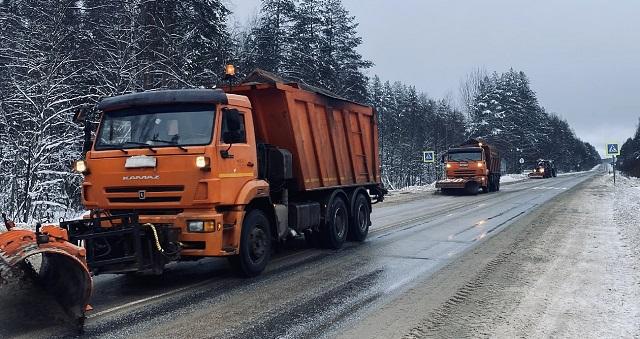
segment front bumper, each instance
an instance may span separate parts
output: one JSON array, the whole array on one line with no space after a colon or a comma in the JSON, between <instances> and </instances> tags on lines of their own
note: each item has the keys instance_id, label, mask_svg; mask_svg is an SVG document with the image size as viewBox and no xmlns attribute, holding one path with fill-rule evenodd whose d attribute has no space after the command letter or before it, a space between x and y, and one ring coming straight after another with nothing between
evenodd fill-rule
<instances>
[{"instance_id":1,"label":"front bumper","mask_svg":"<svg viewBox=\"0 0 640 339\"><path fill-rule=\"evenodd\" d=\"M436 188L443 189L464 189L469 182L477 182L481 187L485 185L483 177L468 177L464 178L449 178L437 181L436 184Z\"/></svg>"}]
</instances>

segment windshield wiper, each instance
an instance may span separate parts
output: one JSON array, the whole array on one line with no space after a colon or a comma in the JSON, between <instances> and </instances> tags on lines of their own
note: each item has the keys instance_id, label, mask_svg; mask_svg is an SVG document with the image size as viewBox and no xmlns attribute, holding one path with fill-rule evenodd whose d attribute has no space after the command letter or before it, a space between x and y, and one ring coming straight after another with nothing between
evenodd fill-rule
<instances>
[{"instance_id":1,"label":"windshield wiper","mask_svg":"<svg viewBox=\"0 0 640 339\"><path fill-rule=\"evenodd\" d=\"M122 151L123 152L126 154L128 154L128 151L123 148L123 145L113 144L101 144L98 146L102 147L106 147Z\"/></svg>"},{"instance_id":2,"label":"windshield wiper","mask_svg":"<svg viewBox=\"0 0 640 339\"><path fill-rule=\"evenodd\" d=\"M153 139L149 141L155 142L159 142L175 146L179 148L179 149L183 151L188 152L188 149L180 145L175 141L164 140L160 139Z\"/></svg>"},{"instance_id":3,"label":"windshield wiper","mask_svg":"<svg viewBox=\"0 0 640 339\"><path fill-rule=\"evenodd\" d=\"M123 146L127 144L137 145L141 146L145 146L145 148L147 148L153 152L153 153L157 153L157 150L156 150L150 145L146 143L140 142L130 141L128 141L124 143Z\"/></svg>"}]
</instances>

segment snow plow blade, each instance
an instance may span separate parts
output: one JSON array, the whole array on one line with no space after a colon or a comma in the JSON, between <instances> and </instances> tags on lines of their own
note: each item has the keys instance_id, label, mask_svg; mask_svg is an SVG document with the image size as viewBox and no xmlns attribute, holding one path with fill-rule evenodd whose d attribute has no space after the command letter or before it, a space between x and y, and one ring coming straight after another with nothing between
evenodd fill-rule
<instances>
[{"instance_id":1,"label":"snow plow blade","mask_svg":"<svg viewBox=\"0 0 640 339\"><path fill-rule=\"evenodd\" d=\"M0 234L0 310L0 327L15 326L17 322L27 323L34 322L41 326L77 326L81 331L92 288L92 279L87 268L84 249L68 242L67 231L56 226L36 226L37 232L12 228ZM51 324L56 322L63 322L66 324Z\"/></svg>"}]
</instances>

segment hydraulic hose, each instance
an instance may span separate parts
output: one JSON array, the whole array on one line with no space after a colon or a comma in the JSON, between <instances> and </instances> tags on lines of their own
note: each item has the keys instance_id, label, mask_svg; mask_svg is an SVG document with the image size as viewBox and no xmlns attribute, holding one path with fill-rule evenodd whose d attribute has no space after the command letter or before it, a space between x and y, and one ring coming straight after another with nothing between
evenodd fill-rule
<instances>
[{"instance_id":1,"label":"hydraulic hose","mask_svg":"<svg viewBox=\"0 0 640 339\"><path fill-rule=\"evenodd\" d=\"M156 228L154 224L148 223L143 224L143 226L150 228L153 235L155 247L160 253L167 257L177 254L177 252L167 254L165 250L162 247L160 243L158 233ZM181 246L182 244L178 242L177 246Z\"/></svg>"}]
</instances>

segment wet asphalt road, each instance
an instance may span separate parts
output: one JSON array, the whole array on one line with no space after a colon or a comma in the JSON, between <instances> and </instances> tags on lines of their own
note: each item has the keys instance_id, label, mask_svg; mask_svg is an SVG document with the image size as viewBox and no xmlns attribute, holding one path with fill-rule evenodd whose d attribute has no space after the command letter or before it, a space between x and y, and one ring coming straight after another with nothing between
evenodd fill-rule
<instances>
[{"instance_id":1,"label":"wet asphalt road","mask_svg":"<svg viewBox=\"0 0 640 339\"><path fill-rule=\"evenodd\" d=\"M460 254L472 248L548 200L597 174L593 172L542 180L531 180L502 186L501 192L471 196L443 196L429 192L409 201L384 203L374 207L372 229L366 242L361 244L350 243L339 251L307 248L302 241L277 254L263 275L253 279L240 279L233 275L225 260L211 259L172 265L162 277L96 276L92 304L94 311L90 314L85 327L85 337L112 337L271 338L275 337L298 338L330 336L357 320L364 312L384 305L392 296L405 290L414 282L428 276Z\"/></svg>"}]
</instances>

